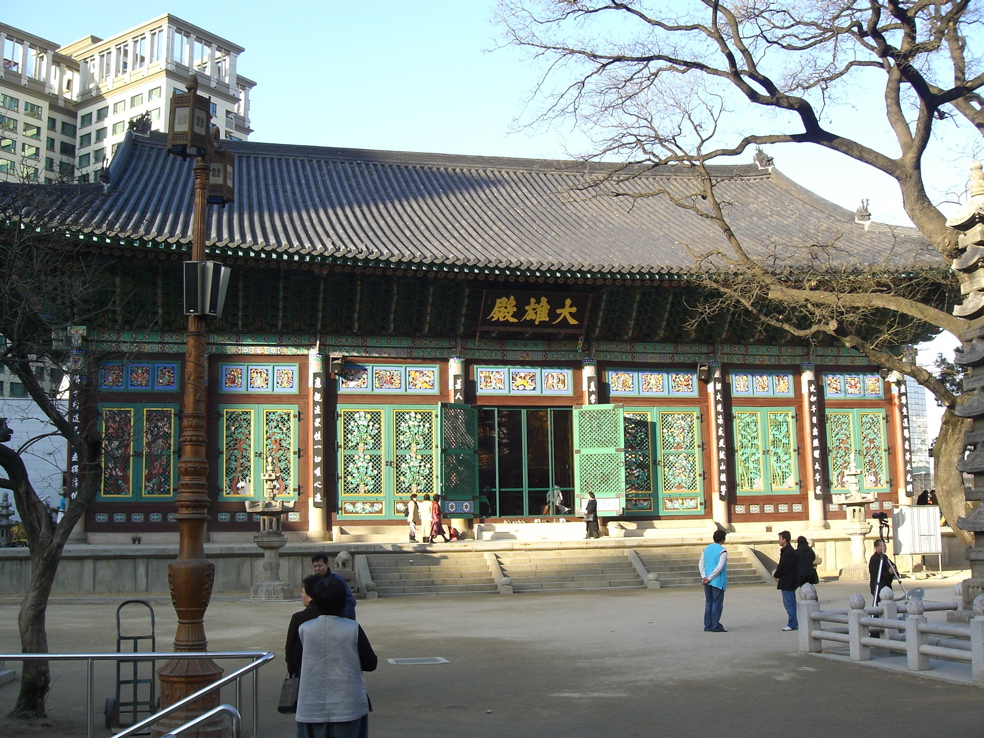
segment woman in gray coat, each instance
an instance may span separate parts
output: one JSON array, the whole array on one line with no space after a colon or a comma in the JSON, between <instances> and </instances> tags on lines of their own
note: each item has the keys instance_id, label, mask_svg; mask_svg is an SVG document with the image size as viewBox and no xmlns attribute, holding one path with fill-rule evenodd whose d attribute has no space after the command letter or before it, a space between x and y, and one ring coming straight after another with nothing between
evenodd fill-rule
<instances>
[{"instance_id":1,"label":"woman in gray coat","mask_svg":"<svg viewBox=\"0 0 984 738\"><path fill-rule=\"evenodd\" d=\"M296 714L297 738L368 738L368 714L371 708L362 672L376 670L378 660L361 626L357 622L341 617L345 602L344 585L334 577L323 577L312 587L313 591L308 593L321 613L319 617L304 623L298 628L299 646L300 680Z\"/></svg>"}]
</instances>

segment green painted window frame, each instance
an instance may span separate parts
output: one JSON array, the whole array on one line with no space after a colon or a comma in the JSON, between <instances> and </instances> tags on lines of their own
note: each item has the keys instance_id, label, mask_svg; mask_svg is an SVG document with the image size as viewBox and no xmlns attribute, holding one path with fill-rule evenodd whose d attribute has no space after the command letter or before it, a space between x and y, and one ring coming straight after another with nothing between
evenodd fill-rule
<instances>
[{"instance_id":1,"label":"green painted window frame","mask_svg":"<svg viewBox=\"0 0 984 738\"><path fill-rule=\"evenodd\" d=\"M177 464L179 444L178 414L179 406L175 403L99 403L99 428L104 441L104 455L111 455L115 450L109 445L119 443L121 439L109 438L106 432L107 411L130 411L130 436L126 441L129 459L129 489L127 494L105 494L108 467L104 464L104 473L97 499L108 501L156 501L174 499L177 486ZM171 481L170 490L167 494L150 494L146 493L147 447L146 431L148 411L163 410L171 413L170 450L167 455L167 469L148 472L158 480L163 470Z\"/></svg>"},{"instance_id":2,"label":"green painted window frame","mask_svg":"<svg viewBox=\"0 0 984 738\"><path fill-rule=\"evenodd\" d=\"M782 495L800 494L799 461L799 453L795 407L733 407L734 418L733 422L735 465L735 487L737 496ZM744 474L742 438L739 426L742 415L758 416L758 457L761 464L760 468L761 488L741 487ZM788 437L790 468L787 476L788 486L775 485L774 478L773 446L769 431L773 415L777 421L782 415L789 418L789 432Z\"/></svg>"},{"instance_id":3,"label":"green painted window frame","mask_svg":"<svg viewBox=\"0 0 984 738\"><path fill-rule=\"evenodd\" d=\"M266 465L266 453L264 433L265 427L265 412L290 412L290 446L288 452L290 463L290 477L293 483L277 494L277 499L286 501L297 500L300 490L298 476L298 406L293 404L272 404L225 403L218 405L218 462L216 466L219 483L219 500L223 502L243 502L263 499L263 476ZM250 461L250 480L251 494L229 494L226 489L227 475L226 461L228 452L227 414L233 412L248 412L252 416L250 446L248 453ZM264 448L263 454L257 458L257 450L260 446Z\"/></svg>"},{"instance_id":4,"label":"green painted window frame","mask_svg":"<svg viewBox=\"0 0 984 738\"><path fill-rule=\"evenodd\" d=\"M858 468L862 473L859 479L861 493L882 493L891 491L891 476L889 464L887 414L884 408L828 408L825 413L824 423L826 431L828 466L831 493L835 495L846 494L850 491L845 485L846 480L841 475L841 469L834 466L837 461L838 454L835 448L832 419L838 416L846 416L850 422L852 448L850 452ZM870 477L865 474L874 458L871 451L865 451L861 437L863 422L865 418L879 418L881 434L881 450L876 452L884 474L884 485L870 484ZM837 503L837 496L832 500Z\"/></svg>"}]
</instances>

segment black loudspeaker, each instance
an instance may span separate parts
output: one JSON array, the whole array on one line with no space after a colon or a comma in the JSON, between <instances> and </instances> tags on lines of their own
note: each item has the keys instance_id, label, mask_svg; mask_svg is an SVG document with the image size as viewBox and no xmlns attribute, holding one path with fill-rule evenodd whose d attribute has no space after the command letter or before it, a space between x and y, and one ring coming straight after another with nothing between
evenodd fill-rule
<instances>
[{"instance_id":1,"label":"black loudspeaker","mask_svg":"<svg viewBox=\"0 0 984 738\"><path fill-rule=\"evenodd\" d=\"M190 261L184 263L184 310L186 315L204 315L217 318L221 317L230 276L231 269L215 262L196 262Z\"/></svg>"}]
</instances>

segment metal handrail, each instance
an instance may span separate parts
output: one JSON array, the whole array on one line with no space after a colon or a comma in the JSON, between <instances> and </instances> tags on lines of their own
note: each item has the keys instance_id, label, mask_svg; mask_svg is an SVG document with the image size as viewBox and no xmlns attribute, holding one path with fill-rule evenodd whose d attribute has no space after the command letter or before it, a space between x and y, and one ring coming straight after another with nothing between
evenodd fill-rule
<instances>
[{"instance_id":1,"label":"metal handrail","mask_svg":"<svg viewBox=\"0 0 984 738\"><path fill-rule=\"evenodd\" d=\"M176 738L184 732L205 722L215 716L224 713L229 715L232 723L232 731L231 738L240 738L241 734L241 717L239 711L231 705L227 704L221 704L187 723L164 735L162 738Z\"/></svg>"},{"instance_id":2,"label":"metal handrail","mask_svg":"<svg viewBox=\"0 0 984 738\"><path fill-rule=\"evenodd\" d=\"M273 659L275 653L267 651L217 651L213 652L140 652L141 660L149 661L198 658L223 659L252 658L251 663L186 697L174 704L115 735L119 738L134 734L138 729L149 726L159 719L233 681L237 681L236 702L241 703L241 693L238 681L246 674L253 672L253 729L256 733L259 715L258 704L258 679L256 673L259 667ZM75 653L63 654L41 653L16 653L0 654L0 661L87 661L86 695L87 701L87 738L95 738L94 729L93 697L94 663L100 661L133 660L134 653Z\"/></svg>"}]
</instances>

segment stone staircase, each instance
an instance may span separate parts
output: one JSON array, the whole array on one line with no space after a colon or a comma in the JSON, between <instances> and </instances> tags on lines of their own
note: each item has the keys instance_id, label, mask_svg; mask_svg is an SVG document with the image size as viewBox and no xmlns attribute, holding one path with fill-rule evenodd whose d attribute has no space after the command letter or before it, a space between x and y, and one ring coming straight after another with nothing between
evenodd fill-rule
<instances>
[{"instance_id":1,"label":"stone staircase","mask_svg":"<svg viewBox=\"0 0 984 738\"><path fill-rule=\"evenodd\" d=\"M704 546L673 546L669 547L639 548L635 549L646 569L657 574L661 586L701 585L698 564ZM759 569L747 558L744 552L736 547L728 547L728 585L762 583L763 579Z\"/></svg>"},{"instance_id":2,"label":"stone staircase","mask_svg":"<svg viewBox=\"0 0 984 738\"><path fill-rule=\"evenodd\" d=\"M436 552L414 553L407 552L398 554L368 554L366 558L372 580L380 597L392 596L450 594L481 594L496 593L497 589L484 554L480 552Z\"/></svg>"},{"instance_id":3,"label":"stone staircase","mask_svg":"<svg viewBox=\"0 0 984 738\"><path fill-rule=\"evenodd\" d=\"M511 579L514 592L608 589L613 588L643 588L645 584L628 558L625 549L562 549L558 550L502 551L496 553L503 574Z\"/></svg>"}]
</instances>

